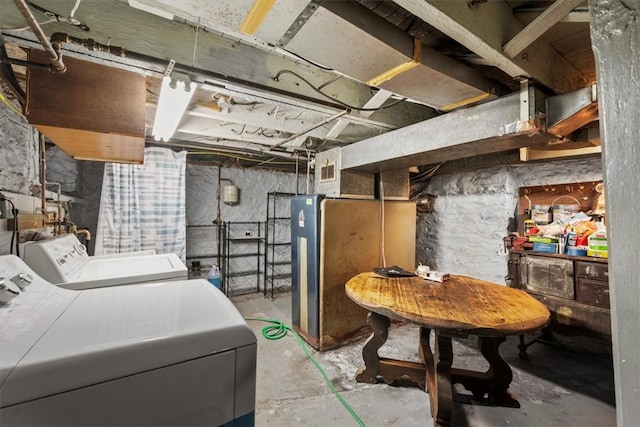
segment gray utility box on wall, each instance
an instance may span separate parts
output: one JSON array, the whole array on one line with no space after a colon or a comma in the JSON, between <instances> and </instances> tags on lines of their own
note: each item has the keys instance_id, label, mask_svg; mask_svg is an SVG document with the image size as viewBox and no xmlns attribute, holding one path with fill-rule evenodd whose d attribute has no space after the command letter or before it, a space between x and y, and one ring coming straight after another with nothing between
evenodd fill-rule
<instances>
[{"instance_id":1,"label":"gray utility box on wall","mask_svg":"<svg viewBox=\"0 0 640 427\"><path fill-rule=\"evenodd\" d=\"M366 199L376 199L376 174L351 170L341 170L341 155L342 149L338 147L327 151L317 153L315 159L315 193L324 194L328 197L337 198ZM383 195L384 199L395 200L408 200L410 195L409 180L409 171L405 170L386 171L379 174L379 179L382 183Z\"/></svg>"}]
</instances>

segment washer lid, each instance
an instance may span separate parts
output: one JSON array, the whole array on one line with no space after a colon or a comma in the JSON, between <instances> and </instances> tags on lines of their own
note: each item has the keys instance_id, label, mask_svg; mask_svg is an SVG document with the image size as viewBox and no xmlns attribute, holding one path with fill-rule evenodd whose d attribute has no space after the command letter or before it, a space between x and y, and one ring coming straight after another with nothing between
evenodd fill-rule
<instances>
[{"instance_id":1,"label":"washer lid","mask_svg":"<svg viewBox=\"0 0 640 427\"><path fill-rule=\"evenodd\" d=\"M167 280L172 280L180 278L187 278L187 268L173 252L168 254L143 255L111 257L89 258L85 265L80 269L64 283L58 285L62 287L76 290L136 283Z\"/></svg>"},{"instance_id":2,"label":"washer lid","mask_svg":"<svg viewBox=\"0 0 640 427\"><path fill-rule=\"evenodd\" d=\"M130 375L245 346L256 345L255 336L233 304L216 288L204 279L91 289L77 292L79 296L18 364L2 387L2 407Z\"/></svg>"},{"instance_id":3,"label":"washer lid","mask_svg":"<svg viewBox=\"0 0 640 427\"><path fill-rule=\"evenodd\" d=\"M4 383L19 362L40 339L69 306L79 294L59 288L46 282L29 268L21 259L14 255L0 256L0 277L4 277L5 283L18 290L17 286L11 284L11 278L21 273L31 275L32 283L23 290L19 290L20 294L8 304L0 307L0 405L4 406Z\"/></svg>"}]
</instances>

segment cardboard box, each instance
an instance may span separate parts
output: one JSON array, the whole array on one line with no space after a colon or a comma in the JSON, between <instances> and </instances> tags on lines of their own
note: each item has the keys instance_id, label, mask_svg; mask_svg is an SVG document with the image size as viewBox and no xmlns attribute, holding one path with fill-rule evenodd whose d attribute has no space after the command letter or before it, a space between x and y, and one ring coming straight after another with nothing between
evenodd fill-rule
<instances>
[{"instance_id":1,"label":"cardboard box","mask_svg":"<svg viewBox=\"0 0 640 427\"><path fill-rule=\"evenodd\" d=\"M588 256L597 257L608 258L608 253L607 234L605 230L599 230L591 234L588 238L588 247L587 254Z\"/></svg>"},{"instance_id":2,"label":"cardboard box","mask_svg":"<svg viewBox=\"0 0 640 427\"><path fill-rule=\"evenodd\" d=\"M589 245L587 249L587 256L593 256L601 258L609 258L609 248L607 245L607 230L600 229L589 236Z\"/></svg>"},{"instance_id":3,"label":"cardboard box","mask_svg":"<svg viewBox=\"0 0 640 427\"><path fill-rule=\"evenodd\" d=\"M534 242L533 245L533 251L535 252L552 253L557 253L557 250L558 244L554 243L548 243Z\"/></svg>"},{"instance_id":4,"label":"cardboard box","mask_svg":"<svg viewBox=\"0 0 640 427\"><path fill-rule=\"evenodd\" d=\"M535 236L529 236L529 240L530 242L547 243L558 243L558 239L556 238L549 237L537 236L533 235Z\"/></svg>"}]
</instances>

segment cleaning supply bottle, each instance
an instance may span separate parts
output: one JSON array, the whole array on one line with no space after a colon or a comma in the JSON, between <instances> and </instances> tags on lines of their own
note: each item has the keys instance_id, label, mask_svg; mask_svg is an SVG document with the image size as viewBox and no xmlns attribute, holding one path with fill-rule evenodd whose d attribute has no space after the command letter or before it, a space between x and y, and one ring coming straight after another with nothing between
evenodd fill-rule
<instances>
[{"instance_id":1,"label":"cleaning supply bottle","mask_svg":"<svg viewBox=\"0 0 640 427\"><path fill-rule=\"evenodd\" d=\"M221 276L219 268L217 265L213 265L208 275L208 281L218 288L220 289L221 287Z\"/></svg>"}]
</instances>

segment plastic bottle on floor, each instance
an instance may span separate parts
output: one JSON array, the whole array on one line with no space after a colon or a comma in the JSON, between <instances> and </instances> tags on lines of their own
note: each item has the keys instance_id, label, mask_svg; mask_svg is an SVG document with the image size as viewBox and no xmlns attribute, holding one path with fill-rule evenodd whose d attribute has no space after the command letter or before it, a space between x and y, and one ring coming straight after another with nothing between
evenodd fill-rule
<instances>
[{"instance_id":1,"label":"plastic bottle on floor","mask_svg":"<svg viewBox=\"0 0 640 427\"><path fill-rule=\"evenodd\" d=\"M219 268L217 265L213 265L213 266L209 272L208 277L208 281L218 288L219 290L221 287L221 276Z\"/></svg>"}]
</instances>

